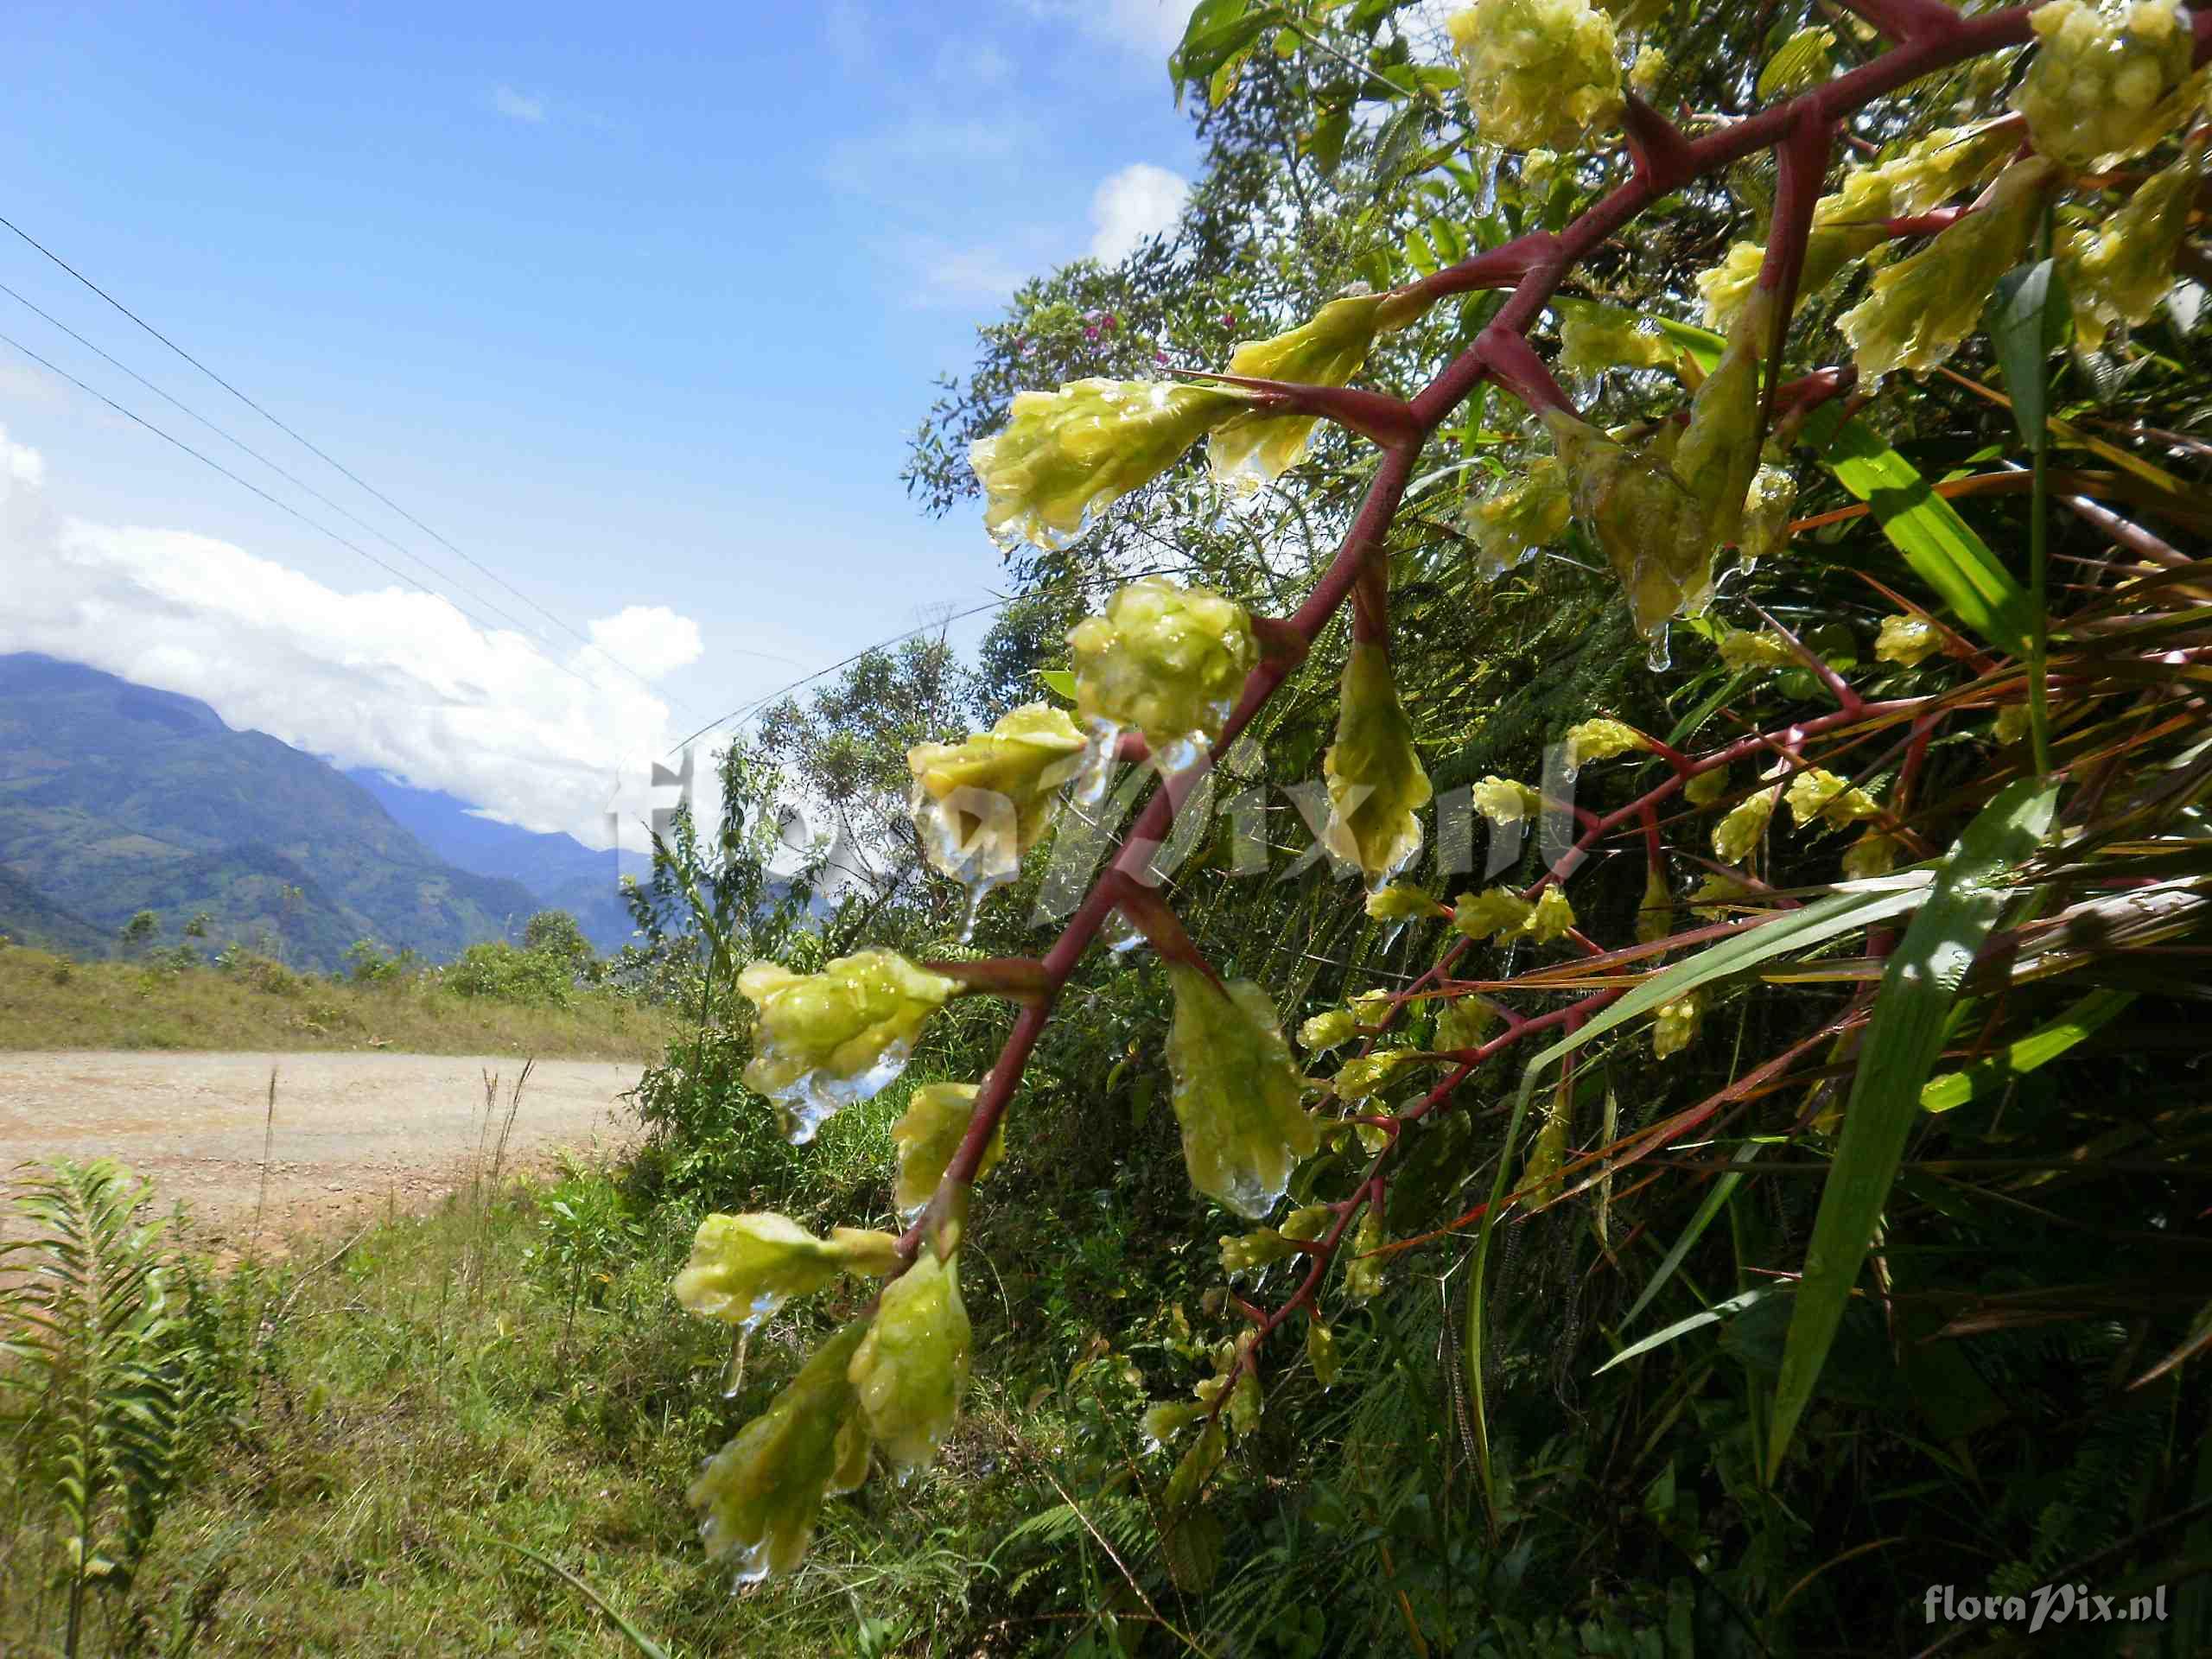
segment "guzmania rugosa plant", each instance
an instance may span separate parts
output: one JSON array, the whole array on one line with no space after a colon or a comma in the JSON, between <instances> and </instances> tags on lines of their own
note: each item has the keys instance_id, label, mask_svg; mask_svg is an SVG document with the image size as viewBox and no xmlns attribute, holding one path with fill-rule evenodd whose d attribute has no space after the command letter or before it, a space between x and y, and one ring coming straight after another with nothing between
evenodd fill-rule
<instances>
[{"instance_id":1,"label":"guzmania rugosa plant","mask_svg":"<svg viewBox=\"0 0 2212 1659\"><path fill-rule=\"evenodd\" d=\"M971 1361L960 1259L972 1189L998 1160L1027 1062L1063 992L1109 924L1135 930L1163 962L1174 1006L1163 1050L1191 1184L1239 1219L1221 1250L1233 1274L1289 1267L1272 1306L1232 1298L1247 1322L1185 1403L1156 1407L1147 1434L1189 1444L1165 1491L1170 1513L1195 1504L1263 1408L1261 1377L1288 1325L1325 1383L1338 1363L1325 1296L1365 1301L1386 1274L1394 1165L1408 1129L1459 1107L1467 1079L1508 1049L1529 1058L1477 1227L1468 1342L1478 1344L1491 1230L1509 1215L1565 1202L1748 1109L1735 1089L1631 1135L1583 1148L1571 1129L1576 1053L1604 1036L1635 1037L1661 1062L1694 1046L1720 997L1763 962L1855 933L1867 939L1859 992L1761 1075L1770 1095L1797 1065L1839 1066L1848 1080L1840 1134L1767 1421L1766 1466L1780 1467L1860 1268L1946 1020L1966 988L2077 968L2095 939L2158 940L2202 921L2202 880L2115 908L2097 860L2152 858L2180 794L2141 802L2099 785L2115 705L2164 721L2151 664L2212 657L2212 627L2150 622L2161 569L2189 562L2136 526L2112 531L2148 572L2060 627L2040 552L2024 585L1993 555L1916 563L1936 593L1926 610L1897 601L1871 655L1885 695L1871 697L1778 623L1708 632L1738 674L1801 674L1834 708L1692 753L1596 710L1564 736L1565 768L1636 767L1633 798L1602 812L1553 802L1531 782L1491 776L1473 789L1477 810L1502 827L1557 814L1571 833L1533 880L1438 898L1398 880L1419 855L1430 783L1393 674L1389 536L1426 447L1481 386L1519 401L1534 441L1459 518L1483 570L1497 574L1577 532L1600 553L1656 664L1731 569L1788 548L1793 448L1850 421L1885 377L1934 370L2019 295L2018 271L2049 247L2065 276L2033 322L2138 323L2168 285L2206 174L2199 111L2212 17L2163 0L1958 10L1939 0L1846 0L1880 46L1831 74L1826 29L1763 79L1764 107L1688 132L1643 100L1615 12L1577 0L1479 0L1451 22L1471 130L1486 143L1612 156L1619 181L1560 230L1533 230L1387 293L1347 293L1287 334L1241 343L1223 371L1024 391L970 456L993 535L1057 549L1200 444L1233 491L1283 478L1323 421L1374 447L1373 480L1338 550L1287 615L1258 616L1224 594L1153 576L1128 584L1069 634L1076 714L1035 703L962 742L913 750L913 813L936 868L987 893L1052 829L1064 785L1091 790L1116 760L1151 765L1160 780L1052 944L1038 957L927 963L865 949L807 975L756 962L738 980L759 1014L747 1084L777 1103L795 1140L894 1078L944 1002L982 995L1013 1003L1012 1026L987 1076L919 1089L895 1128L899 1233L813 1232L779 1215L709 1216L675 1294L689 1311L743 1327L849 1274L886 1281L873 1306L830 1338L695 1483L709 1548L752 1578L796 1564L827 1497L857 1486L877 1455L901 1474L929 1463L954 1423ZM1339 612L1349 612L1322 843L1369 884L1368 913L1389 926L1448 920L1446 948L1418 979L1305 1020L1294 1054L1267 988L1220 974L1187 934L1147 863L1192 786L1306 661ZM1717 334L1599 310L1560 290L1661 199L1770 154L1777 185L1763 236L1738 241L1698 285ZM2015 107L1859 157L1838 142L1845 122L1906 87L2025 48ZM1377 339L1482 289L1504 296L1424 389L1405 399L1355 386ZM1624 849L1645 874L1631 944L1588 937L1566 885L1592 852ZM1643 426L1604 430L1554 372L1680 378L1679 405ZM1981 785L1941 806L1914 797L1936 741L1988 746ZM1834 337L1791 326L1807 296L1867 276ZM1772 845L1782 836L1840 878L1824 887L1770 886ZM2016 409L2026 409L2055 336L2005 360ZM1494 1501L1478 1356L1470 1353L1475 1447L1486 1501ZM1548 364L1530 338L1548 312L1561 318L1566 360ZM2098 168L2141 162L2145 175L2117 205ZM2006 909L2010 883L2043 882L2039 906ZM1537 960L1512 976L1482 964L1512 950Z\"/></svg>"}]
</instances>

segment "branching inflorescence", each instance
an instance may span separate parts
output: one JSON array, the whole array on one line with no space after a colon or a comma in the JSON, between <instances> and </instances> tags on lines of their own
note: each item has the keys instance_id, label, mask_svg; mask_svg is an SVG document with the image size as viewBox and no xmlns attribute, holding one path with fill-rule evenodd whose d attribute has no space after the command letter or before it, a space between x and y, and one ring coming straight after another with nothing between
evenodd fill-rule
<instances>
[{"instance_id":1,"label":"branching inflorescence","mask_svg":"<svg viewBox=\"0 0 2212 1659\"><path fill-rule=\"evenodd\" d=\"M1837 709L1688 755L1614 720L1593 719L1567 734L1567 769L1627 756L1660 770L1635 799L1601 813L1566 805L1515 779L1484 779L1475 806L1500 825L1567 813L1574 836L1531 885L1437 899L1393 881L1419 853L1429 785L1392 680L1386 542L1423 445L1480 384L1499 386L1538 416L1552 451L1470 509L1471 538L1500 569L1580 522L1609 561L1640 630L1662 651L1669 620L1704 610L1723 549L1757 557L1787 539L1789 476L1764 459L1818 405L1897 369L1933 369L1977 326L1986 300L2086 168L2140 156L2177 133L2197 99L2212 19L2157 0L2108 10L2072 0L1965 16L1937 0L1859 0L1853 9L1895 42L1862 67L1692 138L1624 85L1611 20L1580 0L1482 0L1452 24L1478 129L1509 144L1566 143L1618 124L1631 174L1560 232L1535 231L1389 293L1341 297L1290 334L1240 346L1225 371L1174 384L1086 380L1016 398L1006 429L974 448L993 534L1056 544L1204 441L1224 481L1244 488L1297 462L1315 421L1330 421L1380 449L1373 480L1337 552L1291 615L1256 618L1224 596L1154 579L1130 586L1071 634L1078 718L1037 703L962 743L916 749L914 808L931 861L981 897L1052 829L1064 784L1095 797L1115 760L1148 760L1162 776L1114 857L1041 958L920 964L870 950L804 976L756 963L740 982L760 1010L758 1052L746 1081L778 1102L795 1135L888 1082L943 1002L979 994L1014 1000L1019 1012L987 1077L921 1090L898 1128L900 1233L810 1235L779 1217L709 1217L677 1295L691 1311L743 1325L847 1271L889 1278L876 1306L835 1336L694 1484L710 1547L755 1577L798 1560L824 1495L858 1484L874 1446L902 1471L928 1462L952 1422L969 1363L957 1263L971 1188L999 1155L1004 1115L1062 988L1117 913L1158 950L1175 996L1166 1054L1192 1184L1253 1223L1274 1212L1301 1161L1357 1139L1369 1160L1345 1195L1222 1242L1231 1272L1293 1262L1290 1291L1222 1350L1194 1404L1155 1410L1153 1438L1200 1429L1168 1488L1170 1507L1198 1499L1236 1428L1257 1418L1262 1344L1302 1314L1310 1362L1326 1382L1337 1362L1319 1296L1333 1265L1355 1300L1373 1294L1391 1243L1382 1224L1395 1148L1407 1128L1449 1108L1477 1067L1531 1038L1567 1036L1622 1000L1639 964L1752 931L1789 912L1749 870L1772 828L1853 832L1843 871L1863 881L1934 853L1905 822L1907 798L1932 734L1974 706L1949 693L1869 701L1778 626L1729 637L1723 657L1742 670L1810 669ZM1376 918L1448 917L1458 937L1420 980L1308 1021L1300 1035L1313 1054L1363 1039L1330 1080L1306 1077L1261 987L1222 980L1179 925L1149 863L1199 778L1255 718L1347 604L1351 621L1323 843L1367 877ZM1587 423L1528 337L1573 269L1645 209L1695 180L1770 149L1780 171L1768 240L1738 245L1700 287L1726 341L1700 374L1684 418L1617 435ZM1953 64L2041 41L2012 118L1930 135L1825 193L1840 124L1865 106ZM2198 137L2137 196L2156 221L2082 229L2063 244L2075 313L2097 326L2142 317L2170 273L2205 160ZM1796 1056L1866 1020L1863 997L1797 1047L1696 1107L1575 1160L1557 1112L1538 1125L1517 1183L1463 1221L1559 1200L1733 1110ZM1410 401L1350 387L1374 342L1452 296L1509 290L1482 332ZM1564 884L1590 851L1623 833L1642 842L1650 870L1635 946L1609 951L1582 932ZM1858 365L1783 380L1783 343L1800 301L1901 238L1925 245L1883 266L1842 325ZM1567 329L1572 368L1611 348L1637 369L1672 360L1656 337L1583 311ZM1697 887L1678 896L1669 875L1660 815L1683 807L1716 814ZM1481 944L1564 944L1576 957L1509 981L1459 976ZM1974 649L1923 615L1885 622L1877 655L1896 664ZM1704 1006L1694 988L1651 1010L1660 1056L1688 1043ZM1438 1080L1395 1109L1372 1103L1396 1072L1426 1066ZM1523 1014L1495 1000L1501 988L1573 995L1547 1012ZM1434 1014L1429 1048L1383 1046L1414 1009ZM1903 753L1885 799L1863 782Z\"/></svg>"}]
</instances>

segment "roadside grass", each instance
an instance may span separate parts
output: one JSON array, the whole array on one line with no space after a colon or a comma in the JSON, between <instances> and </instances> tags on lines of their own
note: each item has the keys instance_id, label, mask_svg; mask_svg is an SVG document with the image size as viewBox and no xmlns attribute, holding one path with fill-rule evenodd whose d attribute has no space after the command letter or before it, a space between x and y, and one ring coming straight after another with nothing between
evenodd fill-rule
<instances>
[{"instance_id":1,"label":"roadside grass","mask_svg":"<svg viewBox=\"0 0 2212 1659\"><path fill-rule=\"evenodd\" d=\"M366 984L293 972L267 959L253 958L237 969L118 961L81 963L24 947L0 946L0 1050L88 1049L341 1051L375 1048L426 1054L519 1053L540 1058L650 1061L663 1053L678 1026L662 1009L607 991L578 990L564 1007L489 997L463 997L422 976Z\"/></svg>"},{"instance_id":2,"label":"roadside grass","mask_svg":"<svg viewBox=\"0 0 2212 1659\"><path fill-rule=\"evenodd\" d=\"M431 1215L386 1215L357 1236L299 1239L279 1262L181 1267L191 1440L184 1473L132 1584L102 1594L86 1654L618 1654L632 1651L605 1615L569 1584L493 1541L524 1546L575 1574L671 1654L966 1652L1065 1642L1070 1611L1039 1611L1037 1577L988 1559L997 1541L1060 1499L1047 1471L1069 1427L1037 1399L1020 1357L981 1347L977 1395L939 1465L902 1487L879 1471L861 1492L827 1504L809 1564L792 1578L734 1592L730 1570L705 1561L683 1494L702 1459L762 1408L824 1333L862 1306L871 1287L855 1283L794 1306L753 1338L734 1395L724 1395L733 1353L726 1329L682 1314L667 1294L693 1224L678 1209L637 1202L629 1172L572 1164L552 1184L492 1180L497 1151ZM1 1503L0 1653L41 1651L53 1640L61 1544L29 1482L22 1443L11 1447L16 1501ZM821 1173L878 1185L889 1113L854 1113ZM618 1214L630 1225L573 1220Z\"/></svg>"}]
</instances>

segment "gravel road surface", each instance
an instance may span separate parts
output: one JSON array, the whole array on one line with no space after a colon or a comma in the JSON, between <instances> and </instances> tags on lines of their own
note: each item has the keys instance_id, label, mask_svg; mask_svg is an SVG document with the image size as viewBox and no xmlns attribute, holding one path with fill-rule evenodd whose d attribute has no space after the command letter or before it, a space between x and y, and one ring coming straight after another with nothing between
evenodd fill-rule
<instances>
[{"instance_id":1,"label":"gravel road surface","mask_svg":"<svg viewBox=\"0 0 2212 1659\"><path fill-rule=\"evenodd\" d=\"M385 1210L423 1211L467 1179L499 1141L521 1062L514 1057L437 1057L381 1052L226 1053L135 1052L13 1052L0 1053L0 1185L21 1161L111 1155L155 1181L159 1205L187 1204L195 1240L230 1254L246 1249L258 1206L265 1246L276 1247L288 1235ZM636 1124L617 1096L639 1079L638 1065L557 1060L537 1063L522 1091L505 1146L506 1169L548 1163L557 1148L613 1147L633 1135ZM486 1131L485 1073L499 1077L497 1108ZM265 1132L268 1136L267 1202L261 1204ZM272 1128L268 1101L271 1069L276 1076Z\"/></svg>"}]
</instances>

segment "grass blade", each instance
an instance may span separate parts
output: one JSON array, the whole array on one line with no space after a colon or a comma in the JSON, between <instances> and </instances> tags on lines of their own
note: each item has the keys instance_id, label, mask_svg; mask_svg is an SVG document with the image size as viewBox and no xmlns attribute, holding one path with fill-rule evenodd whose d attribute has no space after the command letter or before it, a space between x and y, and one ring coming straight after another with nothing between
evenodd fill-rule
<instances>
[{"instance_id":1,"label":"grass blade","mask_svg":"<svg viewBox=\"0 0 2212 1659\"><path fill-rule=\"evenodd\" d=\"M1541 1070L1586 1043L1705 984L1745 971L1787 951L1814 947L1843 933L1885 921L1920 906L1933 889L1930 872L1917 870L1853 884L1718 942L1659 973L1532 1058L1524 1075L1523 1093L1531 1092Z\"/></svg>"},{"instance_id":2,"label":"grass blade","mask_svg":"<svg viewBox=\"0 0 2212 1659\"><path fill-rule=\"evenodd\" d=\"M641 1632L587 1581L558 1563L528 1546L486 1535L486 1541L516 1554L559 1576L588 1599L646 1659L671 1659L665 1649Z\"/></svg>"},{"instance_id":3,"label":"grass blade","mask_svg":"<svg viewBox=\"0 0 2212 1659\"><path fill-rule=\"evenodd\" d=\"M1626 1329L1669 1279L1745 1178L1742 1166L1750 1164L1762 1148L1763 1142L1752 1140L1741 1147L1732 1160L1732 1167L1718 1179L1685 1230L1656 1268L1620 1322L1621 1328Z\"/></svg>"},{"instance_id":4,"label":"grass blade","mask_svg":"<svg viewBox=\"0 0 2212 1659\"><path fill-rule=\"evenodd\" d=\"M2059 1057L2095 1033L2134 1001L2136 993L2107 989L2094 992L2078 1000L2057 1017L1995 1053L1963 1070L1932 1077L1921 1091L1922 1109L1937 1113L1955 1108Z\"/></svg>"},{"instance_id":5,"label":"grass blade","mask_svg":"<svg viewBox=\"0 0 2212 1659\"><path fill-rule=\"evenodd\" d=\"M1840 483L1870 507L1889 540L1968 630L2013 656L2026 658L2032 633L2030 596L1972 528L1905 458L1856 419L1836 424L1832 410L1823 410L1808 426L1807 441L1823 449L1823 458Z\"/></svg>"},{"instance_id":6,"label":"grass blade","mask_svg":"<svg viewBox=\"0 0 2212 1659\"><path fill-rule=\"evenodd\" d=\"M1966 974L2009 897L2004 877L2033 854L2052 823L2056 785L2024 779L2005 788L1979 813L1937 868L1935 886L1886 967L1865 1038L1834 1160L1823 1187L1777 1382L1767 1459L1769 1479L1774 1478L1823 1366L1897 1170L1908 1134L1917 1116L1922 1089L1939 1056L1947 1020Z\"/></svg>"},{"instance_id":7,"label":"grass blade","mask_svg":"<svg viewBox=\"0 0 2212 1659\"><path fill-rule=\"evenodd\" d=\"M1688 1333L1745 1311L1760 1302L1792 1288L1787 1283L1770 1283L1757 1287L1669 1325L1622 1351L1592 1374L1596 1376Z\"/></svg>"}]
</instances>

